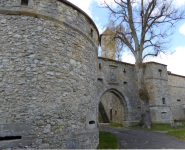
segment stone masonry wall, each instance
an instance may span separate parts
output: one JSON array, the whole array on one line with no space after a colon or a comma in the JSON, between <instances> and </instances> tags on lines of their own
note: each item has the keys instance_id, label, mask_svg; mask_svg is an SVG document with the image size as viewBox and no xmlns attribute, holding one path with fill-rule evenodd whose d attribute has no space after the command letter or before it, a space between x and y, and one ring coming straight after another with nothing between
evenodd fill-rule
<instances>
[{"instance_id":1,"label":"stone masonry wall","mask_svg":"<svg viewBox=\"0 0 185 150\"><path fill-rule=\"evenodd\" d=\"M135 70L134 65L122 62L115 61L110 59L102 58L99 57L98 62L99 69L98 70L98 88L99 94L101 90L103 94L99 96L102 97L107 91L112 90L112 93L116 92L120 92L124 98L122 99L118 97L121 102L124 109L123 108L122 114L123 120L122 124L126 126L133 125L138 123L140 119L140 109L141 111L140 103L138 95L137 82L135 74ZM111 112L108 112L107 116L111 116L108 114Z\"/></svg>"},{"instance_id":2,"label":"stone masonry wall","mask_svg":"<svg viewBox=\"0 0 185 150\"><path fill-rule=\"evenodd\" d=\"M96 99L97 65L97 52L98 34L95 28L86 16L68 5L58 1L42 0L33 1L29 0L29 6L20 6L20 0L6 1L1 0L0 3L0 85L0 137L13 136L21 136L21 140L7 141L0 141L0 149L15 147L22 147L39 148L43 149L48 148L58 148L62 149L69 148L96 148L99 142L97 124L98 107ZM89 27L94 29L93 37L89 35ZM74 24L70 25L71 21Z\"/></svg>"},{"instance_id":3,"label":"stone masonry wall","mask_svg":"<svg viewBox=\"0 0 185 150\"><path fill-rule=\"evenodd\" d=\"M185 103L185 77L183 77L175 75L170 74L168 75L169 81L169 89L171 97L172 108L173 120L185 120L185 113L184 109Z\"/></svg>"},{"instance_id":4,"label":"stone masonry wall","mask_svg":"<svg viewBox=\"0 0 185 150\"><path fill-rule=\"evenodd\" d=\"M114 39L114 35L102 35L101 40L101 57L107 58L115 60L115 52L116 54L115 47L115 43L116 43Z\"/></svg>"},{"instance_id":5,"label":"stone masonry wall","mask_svg":"<svg viewBox=\"0 0 185 150\"><path fill-rule=\"evenodd\" d=\"M169 91L168 82L168 78L167 69L166 65L160 64L153 62L149 62L151 63L146 63L145 75L146 87L148 91L150 99L149 103L150 107L151 113L152 122L170 123L174 121L172 120L171 101L171 97Z\"/></svg>"},{"instance_id":6,"label":"stone masonry wall","mask_svg":"<svg viewBox=\"0 0 185 150\"><path fill-rule=\"evenodd\" d=\"M102 96L101 101L105 109L107 115L110 121L113 122L122 123L123 121L124 112L123 109L123 104L122 104L117 96L110 92L106 93ZM112 118L111 115L110 110L112 110Z\"/></svg>"}]
</instances>

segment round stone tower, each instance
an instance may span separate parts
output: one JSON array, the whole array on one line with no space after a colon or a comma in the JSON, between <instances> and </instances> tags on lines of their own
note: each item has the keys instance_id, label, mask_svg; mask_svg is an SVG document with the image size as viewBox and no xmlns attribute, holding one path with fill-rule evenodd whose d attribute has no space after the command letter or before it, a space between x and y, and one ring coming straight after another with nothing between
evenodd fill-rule
<instances>
[{"instance_id":1,"label":"round stone tower","mask_svg":"<svg viewBox=\"0 0 185 150\"><path fill-rule=\"evenodd\" d=\"M97 128L98 104L96 97L97 63L96 65L98 55L99 35L97 28L92 20L82 10L65 0L1 0L0 3L0 92L0 149L16 147L23 148L29 148L54 149L58 148L62 149L83 148L96 148L99 140L99 132Z\"/></svg>"}]
</instances>

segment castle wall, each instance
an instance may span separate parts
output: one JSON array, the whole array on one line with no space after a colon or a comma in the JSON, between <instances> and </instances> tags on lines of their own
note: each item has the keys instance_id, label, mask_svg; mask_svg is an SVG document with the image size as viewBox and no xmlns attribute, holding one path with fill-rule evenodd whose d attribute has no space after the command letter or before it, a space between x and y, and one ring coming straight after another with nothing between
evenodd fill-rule
<instances>
[{"instance_id":1,"label":"castle wall","mask_svg":"<svg viewBox=\"0 0 185 150\"><path fill-rule=\"evenodd\" d=\"M0 3L0 87L0 137L15 136L21 136L21 139L15 140L8 140L0 141L0 149L15 147L22 147L46 149L50 149L57 148L61 149L70 148L96 148L99 142L99 132L97 128L98 104L96 97L97 93L96 87L97 77L97 61L98 39L98 32L96 32L96 28L91 22L88 17L65 2L45 0L36 1L30 0L28 6L22 6L20 0L7 0ZM93 36L89 34L91 29L94 29Z\"/></svg>"},{"instance_id":2,"label":"castle wall","mask_svg":"<svg viewBox=\"0 0 185 150\"><path fill-rule=\"evenodd\" d=\"M171 101L171 97L169 91L168 82L168 78L167 69L166 65L160 64L153 62L149 62L151 63L146 63L145 75L146 87L146 88L148 91L150 99L149 103L150 107L151 113L152 122L170 123L174 121L172 120Z\"/></svg>"},{"instance_id":3,"label":"castle wall","mask_svg":"<svg viewBox=\"0 0 185 150\"><path fill-rule=\"evenodd\" d=\"M185 103L185 77L178 76L176 75L168 74L169 82L169 90L171 97L172 104L172 108L173 120L185 120L185 113L184 109Z\"/></svg>"},{"instance_id":4,"label":"castle wall","mask_svg":"<svg viewBox=\"0 0 185 150\"><path fill-rule=\"evenodd\" d=\"M123 121L124 112L123 109L123 105L120 101L120 100L117 96L110 92L108 92L104 94L100 101L101 101L104 107L106 113L110 121L113 122L122 123Z\"/></svg>"}]
</instances>

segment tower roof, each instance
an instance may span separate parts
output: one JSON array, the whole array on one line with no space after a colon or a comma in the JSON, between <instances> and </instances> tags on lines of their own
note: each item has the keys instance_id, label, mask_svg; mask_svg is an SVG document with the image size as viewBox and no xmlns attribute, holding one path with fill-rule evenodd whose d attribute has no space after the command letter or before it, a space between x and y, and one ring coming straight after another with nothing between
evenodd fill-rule
<instances>
[{"instance_id":1,"label":"tower roof","mask_svg":"<svg viewBox=\"0 0 185 150\"><path fill-rule=\"evenodd\" d=\"M101 35L101 36L104 35L111 35L116 33L112 32L107 26L107 28Z\"/></svg>"},{"instance_id":2,"label":"tower roof","mask_svg":"<svg viewBox=\"0 0 185 150\"><path fill-rule=\"evenodd\" d=\"M101 37L105 35L105 36L108 35L115 35L115 33L113 32L107 27L105 31L100 35L100 39L99 43L100 41L100 47L101 45Z\"/></svg>"}]
</instances>

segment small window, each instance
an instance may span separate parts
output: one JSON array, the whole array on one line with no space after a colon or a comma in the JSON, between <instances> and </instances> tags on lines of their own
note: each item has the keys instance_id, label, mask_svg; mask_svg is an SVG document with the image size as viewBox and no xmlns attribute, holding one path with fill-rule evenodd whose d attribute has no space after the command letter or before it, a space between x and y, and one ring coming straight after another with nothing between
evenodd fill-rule
<instances>
[{"instance_id":1,"label":"small window","mask_svg":"<svg viewBox=\"0 0 185 150\"><path fill-rule=\"evenodd\" d=\"M176 100L180 102L182 100L178 99Z\"/></svg>"},{"instance_id":2,"label":"small window","mask_svg":"<svg viewBox=\"0 0 185 150\"><path fill-rule=\"evenodd\" d=\"M100 84L103 84L103 79L99 78L97 79Z\"/></svg>"},{"instance_id":3,"label":"small window","mask_svg":"<svg viewBox=\"0 0 185 150\"><path fill-rule=\"evenodd\" d=\"M30 0L21 0L21 5L29 6L28 5L28 1Z\"/></svg>"},{"instance_id":4,"label":"small window","mask_svg":"<svg viewBox=\"0 0 185 150\"><path fill-rule=\"evenodd\" d=\"M115 115L117 115L117 111L115 111Z\"/></svg>"},{"instance_id":5,"label":"small window","mask_svg":"<svg viewBox=\"0 0 185 150\"><path fill-rule=\"evenodd\" d=\"M166 104L165 98L162 98L162 103L165 104Z\"/></svg>"},{"instance_id":6,"label":"small window","mask_svg":"<svg viewBox=\"0 0 185 150\"><path fill-rule=\"evenodd\" d=\"M93 37L93 29L91 27L91 37Z\"/></svg>"},{"instance_id":7,"label":"small window","mask_svg":"<svg viewBox=\"0 0 185 150\"><path fill-rule=\"evenodd\" d=\"M95 124L95 121L89 121L89 124Z\"/></svg>"},{"instance_id":8,"label":"small window","mask_svg":"<svg viewBox=\"0 0 185 150\"><path fill-rule=\"evenodd\" d=\"M20 136L6 136L4 137L0 137L0 141L13 140L17 140L23 138Z\"/></svg>"},{"instance_id":9,"label":"small window","mask_svg":"<svg viewBox=\"0 0 185 150\"><path fill-rule=\"evenodd\" d=\"M161 114L166 114L168 112L161 112Z\"/></svg>"},{"instance_id":10,"label":"small window","mask_svg":"<svg viewBox=\"0 0 185 150\"><path fill-rule=\"evenodd\" d=\"M128 84L126 83L128 82L123 82L124 85Z\"/></svg>"},{"instance_id":11,"label":"small window","mask_svg":"<svg viewBox=\"0 0 185 150\"><path fill-rule=\"evenodd\" d=\"M100 71L102 67L101 64L102 63L99 63L99 67Z\"/></svg>"},{"instance_id":12,"label":"small window","mask_svg":"<svg viewBox=\"0 0 185 150\"><path fill-rule=\"evenodd\" d=\"M124 72L125 75L126 71L125 68L123 72Z\"/></svg>"},{"instance_id":13,"label":"small window","mask_svg":"<svg viewBox=\"0 0 185 150\"><path fill-rule=\"evenodd\" d=\"M160 74L160 77L162 75L162 71L163 70L159 69L158 70Z\"/></svg>"}]
</instances>

